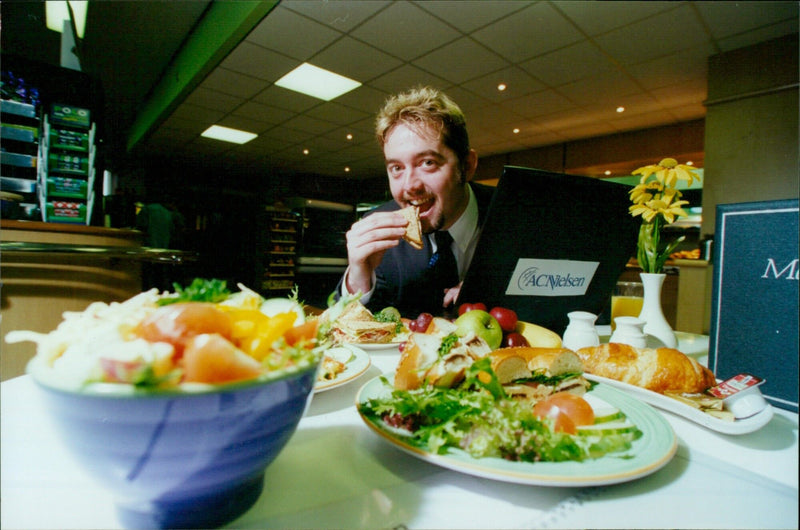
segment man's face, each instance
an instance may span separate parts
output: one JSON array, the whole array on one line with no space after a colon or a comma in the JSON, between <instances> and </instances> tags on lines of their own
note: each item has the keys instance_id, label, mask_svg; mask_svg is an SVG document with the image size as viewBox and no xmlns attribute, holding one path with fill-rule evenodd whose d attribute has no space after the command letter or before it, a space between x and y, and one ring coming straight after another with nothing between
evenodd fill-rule
<instances>
[{"instance_id":1,"label":"man's face","mask_svg":"<svg viewBox=\"0 0 800 530\"><path fill-rule=\"evenodd\" d=\"M426 130L429 134L419 134L401 122L393 128L386 138L383 148L391 192L395 200L403 207L416 204L419 208L423 232L428 233L436 230L447 229L456 221L466 208L469 198L466 179L462 179L459 163L455 153L443 144L435 131Z\"/></svg>"}]
</instances>

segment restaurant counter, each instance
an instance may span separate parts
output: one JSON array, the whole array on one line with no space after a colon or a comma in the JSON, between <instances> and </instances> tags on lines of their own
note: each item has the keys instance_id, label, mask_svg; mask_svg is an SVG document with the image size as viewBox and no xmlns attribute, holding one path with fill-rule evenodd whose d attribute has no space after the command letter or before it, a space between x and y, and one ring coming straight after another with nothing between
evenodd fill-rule
<instances>
[{"instance_id":1,"label":"restaurant counter","mask_svg":"<svg viewBox=\"0 0 800 530\"><path fill-rule=\"evenodd\" d=\"M365 426L353 404L359 388L370 379L397 367L398 350L370 351L372 366L354 382L315 395L293 438L266 471L264 492L247 512L228 526L235 528L744 528L798 528L798 415L777 409L769 423L752 434L724 435L667 412L660 412L674 429L678 443L677 453L664 467L652 474L630 482L587 487L553 487L512 484L447 470L407 454L390 445ZM110 495L92 481L67 453L45 415L37 390L29 375L2 382L2 528L119 528ZM707 337L694 337L695 343L707 345ZM702 361L705 353L699 350L693 355Z\"/></svg>"},{"instance_id":2,"label":"restaurant counter","mask_svg":"<svg viewBox=\"0 0 800 530\"><path fill-rule=\"evenodd\" d=\"M148 262L176 264L192 258L191 253L166 249L154 249L141 246L142 233L137 230L108 228L73 224L7 220L1 220L0 225L0 240L2 291L2 337L10 330L22 329L43 332L54 329L62 319L64 311L83 311L89 303L96 301L108 302L124 300L142 291L142 263ZM0 345L0 376L4 380L24 373L24 367L35 351L32 343L7 344L3 341Z\"/></svg>"}]
</instances>

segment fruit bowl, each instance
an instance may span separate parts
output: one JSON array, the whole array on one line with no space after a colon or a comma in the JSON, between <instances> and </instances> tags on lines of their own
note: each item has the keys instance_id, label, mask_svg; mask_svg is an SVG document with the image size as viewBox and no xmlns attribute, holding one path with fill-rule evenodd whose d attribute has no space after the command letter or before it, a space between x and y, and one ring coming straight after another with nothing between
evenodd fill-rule
<instances>
[{"instance_id":1,"label":"fruit bowl","mask_svg":"<svg viewBox=\"0 0 800 530\"><path fill-rule=\"evenodd\" d=\"M120 522L129 528L196 528L220 526L244 513L258 498L263 488L265 469L277 456L294 432L310 400L316 376L316 362L271 373L253 380L219 385L200 384L186 385L167 390L142 390L130 385L99 383L76 389L67 388L52 379L45 364L37 357L28 364L28 372L42 391L46 408L54 420L64 442L85 469L113 494Z\"/></svg>"}]
</instances>

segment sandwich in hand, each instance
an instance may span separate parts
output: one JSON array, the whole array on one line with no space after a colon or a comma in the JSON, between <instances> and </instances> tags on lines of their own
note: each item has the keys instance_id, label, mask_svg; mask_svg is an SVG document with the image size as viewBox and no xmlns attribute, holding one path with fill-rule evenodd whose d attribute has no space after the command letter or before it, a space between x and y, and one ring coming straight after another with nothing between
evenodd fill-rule
<instances>
[{"instance_id":1,"label":"sandwich in hand","mask_svg":"<svg viewBox=\"0 0 800 530\"><path fill-rule=\"evenodd\" d=\"M419 215L419 210L417 206L410 206L398 211L405 217L408 222L403 239L407 241L411 246L418 250L424 249L424 244L422 238L422 230Z\"/></svg>"},{"instance_id":2,"label":"sandwich in hand","mask_svg":"<svg viewBox=\"0 0 800 530\"><path fill-rule=\"evenodd\" d=\"M509 396L534 403L558 392L569 392L580 396L586 392L590 384L583 376L583 365L576 353L568 349L560 348L512 347L496 350L489 355L493 371Z\"/></svg>"},{"instance_id":3,"label":"sandwich in hand","mask_svg":"<svg viewBox=\"0 0 800 530\"><path fill-rule=\"evenodd\" d=\"M359 301L355 300L346 305L340 314L331 324L331 335L334 343L388 343L396 336L397 325L395 322L380 322L376 320L371 312Z\"/></svg>"}]
</instances>

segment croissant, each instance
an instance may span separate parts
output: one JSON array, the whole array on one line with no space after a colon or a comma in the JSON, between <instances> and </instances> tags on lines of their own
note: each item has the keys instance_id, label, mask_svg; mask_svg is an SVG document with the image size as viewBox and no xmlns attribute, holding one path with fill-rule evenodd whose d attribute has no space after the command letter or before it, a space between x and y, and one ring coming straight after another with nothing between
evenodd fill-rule
<instances>
[{"instance_id":1,"label":"croissant","mask_svg":"<svg viewBox=\"0 0 800 530\"><path fill-rule=\"evenodd\" d=\"M594 347L581 348L577 353L584 365L584 370L588 373L630 384L660 393L668 392L691 393L700 393L717 384L714 374L708 369L678 350L669 348L636 348L625 344L609 343Z\"/></svg>"}]
</instances>

